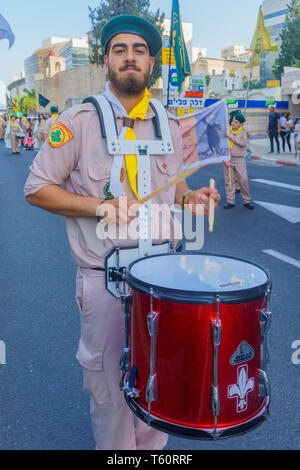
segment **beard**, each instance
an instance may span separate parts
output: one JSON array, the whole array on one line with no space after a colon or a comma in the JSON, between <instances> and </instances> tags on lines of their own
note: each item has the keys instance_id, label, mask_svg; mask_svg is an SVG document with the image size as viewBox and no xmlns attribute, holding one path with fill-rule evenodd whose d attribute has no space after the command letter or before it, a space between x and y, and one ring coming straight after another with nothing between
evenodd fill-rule
<instances>
[{"instance_id":1,"label":"beard","mask_svg":"<svg viewBox=\"0 0 300 470\"><path fill-rule=\"evenodd\" d=\"M150 65L148 72L138 76L134 73L129 73L123 77L118 77L117 73L108 66L108 77L114 88L118 91L120 95L133 96L137 96L141 94L147 87L150 75ZM120 71L126 70L129 65L128 65L120 69ZM138 72L140 69L134 66Z\"/></svg>"}]
</instances>

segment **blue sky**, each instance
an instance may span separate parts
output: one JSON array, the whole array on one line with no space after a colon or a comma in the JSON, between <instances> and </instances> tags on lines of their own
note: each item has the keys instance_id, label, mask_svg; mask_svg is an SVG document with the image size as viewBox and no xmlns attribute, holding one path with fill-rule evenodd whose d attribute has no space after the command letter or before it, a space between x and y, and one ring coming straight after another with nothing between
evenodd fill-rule
<instances>
[{"instance_id":1,"label":"blue sky","mask_svg":"<svg viewBox=\"0 0 300 470\"><path fill-rule=\"evenodd\" d=\"M91 26L89 18L88 5L93 8L99 4L99 0L53 0L49 2L38 0L0 0L0 12L9 23L16 37L14 46L8 50L8 40L0 40L0 80L4 80L8 85L12 80L13 76L18 75L24 65L24 59L29 56L40 47L42 40L49 36L78 37L87 33ZM180 0L181 20L193 23L193 45L207 48L207 56L220 58L221 48L234 44L249 46L256 26L258 10L261 0L212 0L208 1L200 0ZM151 0L151 10L155 11L158 7L170 18L172 0Z\"/></svg>"}]
</instances>

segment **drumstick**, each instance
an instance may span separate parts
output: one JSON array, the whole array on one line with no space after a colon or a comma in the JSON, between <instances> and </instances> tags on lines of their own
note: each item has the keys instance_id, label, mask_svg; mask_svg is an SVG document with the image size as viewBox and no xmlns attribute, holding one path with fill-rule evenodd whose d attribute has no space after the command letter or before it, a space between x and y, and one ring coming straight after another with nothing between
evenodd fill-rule
<instances>
[{"instance_id":1,"label":"drumstick","mask_svg":"<svg viewBox=\"0 0 300 470\"><path fill-rule=\"evenodd\" d=\"M207 165L203 164L200 164L199 162L199 164L182 173L174 178L164 185L158 188L142 199L138 201L141 205L145 204L148 201L161 192L165 190L190 176L191 175L199 169Z\"/></svg>"},{"instance_id":2,"label":"drumstick","mask_svg":"<svg viewBox=\"0 0 300 470\"><path fill-rule=\"evenodd\" d=\"M209 203L209 232L213 232L214 222L214 199L211 197L210 196ZM215 189L215 181L216 180L212 179L210 181L210 187L211 189Z\"/></svg>"}]
</instances>

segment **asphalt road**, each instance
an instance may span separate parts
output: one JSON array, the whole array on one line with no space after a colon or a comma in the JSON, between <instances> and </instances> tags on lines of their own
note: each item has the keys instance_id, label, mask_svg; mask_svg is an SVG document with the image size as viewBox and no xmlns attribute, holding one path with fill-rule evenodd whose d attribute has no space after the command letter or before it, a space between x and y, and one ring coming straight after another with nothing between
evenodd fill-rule
<instances>
[{"instance_id":1,"label":"asphalt road","mask_svg":"<svg viewBox=\"0 0 300 470\"><path fill-rule=\"evenodd\" d=\"M12 156L0 142L0 278L1 285L0 306L0 340L6 344L6 365L0 365L0 450L85 450L94 449L89 416L89 397L82 387L81 369L75 358L80 330L80 321L75 299L75 266L71 258L66 235L64 219L29 206L23 197L23 187L35 152L22 150L22 156ZM214 177L223 200L216 214L214 232L209 234L207 220L205 224L205 239L203 251L242 258L260 264L270 271L273 284L271 307L273 316L269 339L270 362L268 370L272 393L269 419L258 428L242 436L213 442L189 440L171 436L167 449L180 450L204 449L209 450L300 449L300 367L292 363L292 343L300 338L299 306L300 302L300 267L266 254L263 250L274 250L300 262L299 222L293 223L258 205L251 211L244 208L239 195L235 208L228 211L223 210L225 192L222 164L201 169L189 182L191 187L208 185L210 177ZM254 179L264 179L300 187L300 168L288 167L257 162L248 162L248 172L253 200L300 208L300 191L250 181Z\"/></svg>"}]
</instances>

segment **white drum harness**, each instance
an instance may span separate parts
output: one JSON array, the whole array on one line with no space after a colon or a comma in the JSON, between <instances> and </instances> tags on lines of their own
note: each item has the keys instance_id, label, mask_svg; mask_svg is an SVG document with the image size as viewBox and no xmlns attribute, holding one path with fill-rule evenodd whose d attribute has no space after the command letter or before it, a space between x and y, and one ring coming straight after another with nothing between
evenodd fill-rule
<instances>
[{"instance_id":1,"label":"white drum harness","mask_svg":"<svg viewBox=\"0 0 300 470\"><path fill-rule=\"evenodd\" d=\"M123 118L123 127L119 136L116 124L116 119L112 104L103 95L94 95L86 98L82 103L92 103L96 108L99 118L101 134L106 141L109 154L114 156L113 167L119 171L122 167L124 155L136 155L138 168L138 194L142 198L151 193L151 165L150 159L151 155L169 155L174 153L168 118L165 110L160 102L151 98L150 105L155 115L153 122L157 140L125 140L126 127L132 127L134 121L128 118ZM150 255L170 252L170 242L159 245L152 245L151 214L151 199L139 209L139 242L137 248L116 247L106 258L106 288L116 297L120 297L126 293L125 277L126 269L131 262ZM120 182L113 181L110 189L115 198L124 193Z\"/></svg>"}]
</instances>

